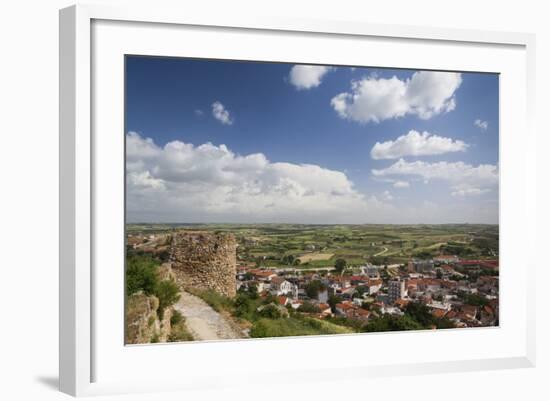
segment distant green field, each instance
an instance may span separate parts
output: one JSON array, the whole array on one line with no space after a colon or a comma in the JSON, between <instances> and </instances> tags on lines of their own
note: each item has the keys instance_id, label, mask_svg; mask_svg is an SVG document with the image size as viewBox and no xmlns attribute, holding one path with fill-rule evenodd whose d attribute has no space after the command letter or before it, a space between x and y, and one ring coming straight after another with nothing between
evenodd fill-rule
<instances>
[{"instance_id":1,"label":"distant green field","mask_svg":"<svg viewBox=\"0 0 550 401\"><path fill-rule=\"evenodd\" d=\"M238 261L269 267L283 267L291 263L298 267L322 267L333 266L337 259L345 259L348 265L359 265L368 262L379 264L384 263L405 263L410 257L424 257L435 256L441 253L458 255L464 258L491 258L498 257L499 245L499 225L477 225L461 224L439 225L309 225L285 224L127 224L127 233L151 233L168 232L175 229L212 231L233 233L238 241ZM330 258L315 258L315 254L333 254Z\"/></svg>"}]
</instances>

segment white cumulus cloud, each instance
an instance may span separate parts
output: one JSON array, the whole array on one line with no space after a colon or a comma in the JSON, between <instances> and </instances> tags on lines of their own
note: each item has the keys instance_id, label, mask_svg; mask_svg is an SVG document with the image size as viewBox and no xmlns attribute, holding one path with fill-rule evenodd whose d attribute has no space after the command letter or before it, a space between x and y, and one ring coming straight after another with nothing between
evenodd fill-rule
<instances>
[{"instance_id":1,"label":"white cumulus cloud","mask_svg":"<svg viewBox=\"0 0 550 401\"><path fill-rule=\"evenodd\" d=\"M398 188L408 188L410 187L410 183L407 181L399 180L395 180L393 183L393 187Z\"/></svg>"},{"instance_id":2,"label":"white cumulus cloud","mask_svg":"<svg viewBox=\"0 0 550 401\"><path fill-rule=\"evenodd\" d=\"M488 128L488 122L480 119L476 119L474 122L474 125L481 129L482 131L486 131Z\"/></svg>"},{"instance_id":3,"label":"white cumulus cloud","mask_svg":"<svg viewBox=\"0 0 550 401\"><path fill-rule=\"evenodd\" d=\"M371 150L371 157L376 160L383 159L395 159L407 156L416 156L437 155L452 152L465 151L468 145L462 141L436 135L426 132L420 133L414 130L410 130L406 135L399 136L396 140L392 140L381 143L377 142Z\"/></svg>"},{"instance_id":4,"label":"white cumulus cloud","mask_svg":"<svg viewBox=\"0 0 550 401\"><path fill-rule=\"evenodd\" d=\"M433 163L429 163L422 161L408 162L401 159L385 169L376 169L372 170L372 174L376 177L405 177L409 176L421 178L426 182L437 180L448 182L452 190L452 194L461 196L470 195L478 195L495 189L498 185L499 175L497 166L489 164L483 164L475 166L461 162L448 162L444 161Z\"/></svg>"},{"instance_id":5,"label":"white cumulus cloud","mask_svg":"<svg viewBox=\"0 0 550 401\"><path fill-rule=\"evenodd\" d=\"M387 201L392 201L394 199L392 194L387 190L385 190L382 194L382 198Z\"/></svg>"},{"instance_id":6,"label":"white cumulus cloud","mask_svg":"<svg viewBox=\"0 0 550 401\"><path fill-rule=\"evenodd\" d=\"M261 152L242 156L234 153L226 146L207 143L198 146L180 141L172 141L160 148L151 140L131 131L127 136L127 211L129 221L214 222L290 222L357 223L381 219L395 214L394 210L382 200L372 196L366 196L355 189L352 181L342 172L328 169L317 165L271 162Z\"/></svg>"},{"instance_id":7,"label":"white cumulus cloud","mask_svg":"<svg viewBox=\"0 0 550 401\"><path fill-rule=\"evenodd\" d=\"M373 122L377 123L383 120L402 117L408 114L415 115L422 119L428 119L435 115L453 110L456 106L455 93L462 81L461 73L422 71L417 71L407 80L401 80L395 76L391 78L379 78L375 76L371 76L352 82L350 91L341 93L334 97L331 101L331 105L340 117L362 123Z\"/></svg>"},{"instance_id":8,"label":"white cumulus cloud","mask_svg":"<svg viewBox=\"0 0 550 401\"><path fill-rule=\"evenodd\" d=\"M217 101L212 104L212 115L219 121L223 124L226 125L232 125L233 123L233 119L230 114L230 113L221 102Z\"/></svg>"},{"instance_id":9,"label":"white cumulus cloud","mask_svg":"<svg viewBox=\"0 0 550 401\"><path fill-rule=\"evenodd\" d=\"M323 66L303 65L296 65L291 68L289 75L289 79L290 83L298 89L310 89L316 87L320 85L324 76L334 68L332 67Z\"/></svg>"},{"instance_id":10,"label":"white cumulus cloud","mask_svg":"<svg viewBox=\"0 0 550 401\"><path fill-rule=\"evenodd\" d=\"M471 188L467 188L463 189L459 189L455 191L452 192L452 195L455 196L465 197L466 196L473 196L478 195L489 192L490 191L489 189Z\"/></svg>"}]
</instances>

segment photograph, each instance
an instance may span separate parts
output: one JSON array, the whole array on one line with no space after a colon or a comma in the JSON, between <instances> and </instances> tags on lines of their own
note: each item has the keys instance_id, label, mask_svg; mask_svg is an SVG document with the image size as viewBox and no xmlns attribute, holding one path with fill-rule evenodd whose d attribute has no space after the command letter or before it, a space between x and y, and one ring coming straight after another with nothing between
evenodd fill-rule
<instances>
[{"instance_id":1,"label":"photograph","mask_svg":"<svg viewBox=\"0 0 550 401\"><path fill-rule=\"evenodd\" d=\"M354 66L150 56L126 54L124 66L124 133L125 149L125 267L125 306L124 339L125 345L196 341L213 341L302 336L341 335L404 331L464 330L499 326L499 73L427 70L406 66Z\"/></svg>"}]
</instances>

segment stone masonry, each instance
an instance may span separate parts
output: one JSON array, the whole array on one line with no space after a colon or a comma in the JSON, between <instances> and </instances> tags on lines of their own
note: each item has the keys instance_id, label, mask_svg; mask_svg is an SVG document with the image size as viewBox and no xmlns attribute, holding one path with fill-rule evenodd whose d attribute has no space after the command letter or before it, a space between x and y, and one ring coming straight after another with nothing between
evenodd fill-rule
<instances>
[{"instance_id":1,"label":"stone masonry","mask_svg":"<svg viewBox=\"0 0 550 401\"><path fill-rule=\"evenodd\" d=\"M184 289L213 290L225 296L234 297L236 293L236 253L237 243L235 237L231 234L226 234L196 231L178 231L173 234L170 255L172 266L172 272L178 285Z\"/></svg>"}]
</instances>

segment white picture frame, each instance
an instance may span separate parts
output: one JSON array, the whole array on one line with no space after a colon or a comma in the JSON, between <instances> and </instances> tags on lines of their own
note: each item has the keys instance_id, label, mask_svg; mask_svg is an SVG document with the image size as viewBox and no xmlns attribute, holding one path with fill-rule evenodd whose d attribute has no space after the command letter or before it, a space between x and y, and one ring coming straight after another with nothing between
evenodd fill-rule
<instances>
[{"instance_id":1,"label":"white picture frame","mask_svg":"<svg viewBox=\"0 0 550 401\"><path fill-rule=\"evenodd\" d=\"M446 341L492 343L494 347L486 352L458 348L454 355L464 353L463 359L441 352L425 358L414 352L386 359L371 350L372 361L359 360L352 365L323 366L314 358L309 365L286 370L277 365L270 368L262 364L247 372L243 360L224 367L222 360L213 373L202 363L173 376L161 371L145 379L116 373L126 366L173 358L176 352L189 358L224 356L236 360L240 354L273 357L285 349L310 354L322 346L329 350L360 346L367 336L355 335L350 337L330 336L301 339L235 341L231 342L133 347L130 356L119 336L114 341L122 347L116 351L107 345L97 328L112 325L123 311L118 308L108 319L103 312L105 303L119 302L124 290L114 294L123 272L122 264L112 287L102 287L107 277L93 270L109 251L102 251L98 237L110 212L105 212L98 195L109 189L108 185L122 185L123 169L119 163L120 149L95 139L93 131L111 119L102 110L120 111L120 69L112 77L101 75L98 80L116 81L112 103L95 103L103 91L93 85L92 77L104 70L102 62L112 56L120 60L120 53L132 48L145 54L169 55L175 47L165 41L162 49L154 50L159 38L174 35L188 27L207 34L211 30L217 35L253 35L261 32L280 54L273 59L289 58L282 61L297 61L291 47L282 46L282 36L308 41L353 40L383 40L388 45L406 42L412 46L433 45L444 51L446 47L453 47L453 53L475 48L481 54L488 47L500 49L503 58L494 57L483 71L502 72L498 65L507 59L510 79L504 83L520 93L514 104L501 99L501 108L509 112L501 128L501 163L515 163L514 169L503 168L501 174L501 230L506 230L506 239L501 242L501 248L513 243L515 230L535 233L535 135L532 126L534 107L534 36L529 34L370 24L365 22L301 20L244 15L238 17L189 13L185 8L169 10L152 7L113 8L108 6L80 5L60 10L60 390L74 396L143 391L186 390L238 385L231 374L246 373L249 380L268 381L278 378L289 381L371 377L391 375L527 367L535 365L534 274L535 261L529 256L519 259L522 252L532 254L528 240L514 242L515 249L502 253L502 279L504 290L513 288L505 261L522 261L522 272L514 283L513 290L517 300L506 309L514 312L518 322L507 319L500 328L468 331L452 330L433 339L425 337L434 333L411 333L381 334L377 336L399 336L402 340L426 344ZM110 166L121 169L108 184L97 178L101 173L100 153L116 159ZM126 40L120 32L132 30L132 37L138 37L142 29L149 29L146 41L143 36L138 48ZM210 53L211 57L218 56L213 44L210 49L199 49L193 55ZM452 58L434 65L453 70ZM106 301L96 304L99 285ZM324 61L311 52L307 61ZM512 131L524 132L520 142ZM102 374L107 365L114 366L109 374ZM476 63L470 59L470 69L475 70ZM430 67L426 65L415 63L412 67ZM125 360L115 359L118 351ZM404 55L394 54L395 61ZM105 46L107 38L113 46ZM268 372L270 379L261 379Z\"/></svg>"}]
</instances>

